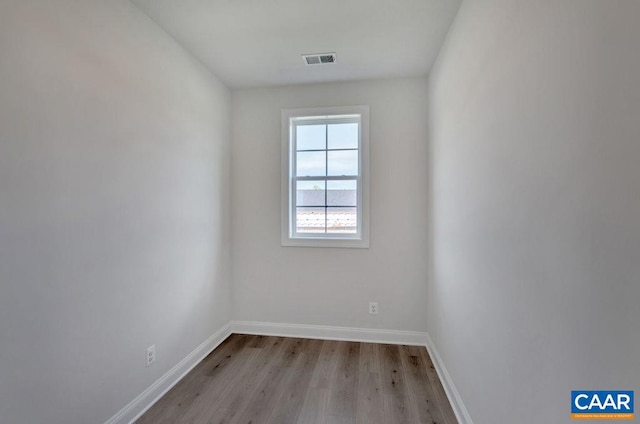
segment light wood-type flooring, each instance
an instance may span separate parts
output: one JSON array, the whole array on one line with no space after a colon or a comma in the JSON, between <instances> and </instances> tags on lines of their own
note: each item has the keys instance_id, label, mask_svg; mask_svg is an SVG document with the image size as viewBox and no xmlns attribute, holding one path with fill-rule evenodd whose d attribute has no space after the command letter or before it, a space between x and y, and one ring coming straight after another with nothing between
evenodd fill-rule
<instances>
[{"instance_id":1,"label":"light wood-type flooring","mask_svg":"<svg viewBox=\"0 0 640 424\"><path fill-rule=\"evenodd\" d=\"M289 424L298 423L357 424L391 424L400 423L457 424L456 419L439 380L427 351L424 347L233 334L229 337L138 420L135 424Z\"/></svg>"}]
</instances>

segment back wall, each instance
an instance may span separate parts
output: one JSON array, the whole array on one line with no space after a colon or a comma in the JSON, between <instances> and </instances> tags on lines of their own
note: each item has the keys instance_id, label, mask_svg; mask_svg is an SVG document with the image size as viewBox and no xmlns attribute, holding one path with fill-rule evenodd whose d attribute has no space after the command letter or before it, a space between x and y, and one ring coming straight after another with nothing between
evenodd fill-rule
<instances>
[{"instance_id":1,"label":"back wall","mask_svg":"<svg viewBox=\"0 0 640 424\"><path fill-rule=\"evenodd\" d=\"M427 128L426 124L427 82L424 78L281 87L277 88L236 90L232 94L232 243L232 270L234 278L234 316L237 320L399 330L425 331L426 313L422 303L426 297L427 217L427 194L424 183L427 177ZM370 249L282 247L280 241L281 108L358 105L370 105L371 218L370 227ZM379 301L379 315L368 315L368 301Z\"/></svg>"}]
</instances>

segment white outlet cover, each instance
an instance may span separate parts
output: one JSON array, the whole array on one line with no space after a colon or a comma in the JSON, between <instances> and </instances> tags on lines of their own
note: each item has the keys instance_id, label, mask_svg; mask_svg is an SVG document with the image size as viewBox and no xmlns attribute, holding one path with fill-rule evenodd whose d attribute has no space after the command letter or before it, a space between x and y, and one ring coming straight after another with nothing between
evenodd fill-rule
<instances>
[{"instance_id":1,"label":"white outlet cover","mask_svg":"<svg viewBox=\"0 0 640 424\"><path fill-rule=\"evenodd\" d=\"M146 367L148 367L152 365L155 360L156 356L156 348L154 344L146 349Z\"/></svg>"}]
</instances>

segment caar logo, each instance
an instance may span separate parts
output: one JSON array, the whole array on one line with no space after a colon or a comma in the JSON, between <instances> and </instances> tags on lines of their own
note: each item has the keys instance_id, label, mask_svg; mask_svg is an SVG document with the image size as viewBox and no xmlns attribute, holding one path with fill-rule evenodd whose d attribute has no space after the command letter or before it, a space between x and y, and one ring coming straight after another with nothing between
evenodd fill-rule
<instances>
[{"instance_id":1,"label":"caar logo","mask_svg":"<svg viewBox=\"0 0 640 424\"><path fill-rule=\"evenodd\" d=\"M634 419L634 391L571 391L571 407L572 419L579 420L630 420Z\"/></svg>"}]
</instances>

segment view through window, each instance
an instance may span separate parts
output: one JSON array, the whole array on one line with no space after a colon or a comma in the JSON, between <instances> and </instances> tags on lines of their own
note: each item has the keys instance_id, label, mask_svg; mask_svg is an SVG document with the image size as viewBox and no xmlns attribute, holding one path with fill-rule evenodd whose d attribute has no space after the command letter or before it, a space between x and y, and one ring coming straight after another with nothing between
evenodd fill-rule
<instances>
[{"instance_id":1,"label":"view through window","mask_svg":"<svg viewBox=\"0 0 640 424\"><path fill-rule=\"evenodd\" d=\"M295 190L295 232L300 233L327 234L356 234L358 230L358 170L359 126L358 122L348 122L359 118L330 118L319 123L312 119L299 119L295 126L295 174L294 178Z\"/></svg>"}]
</instances>

